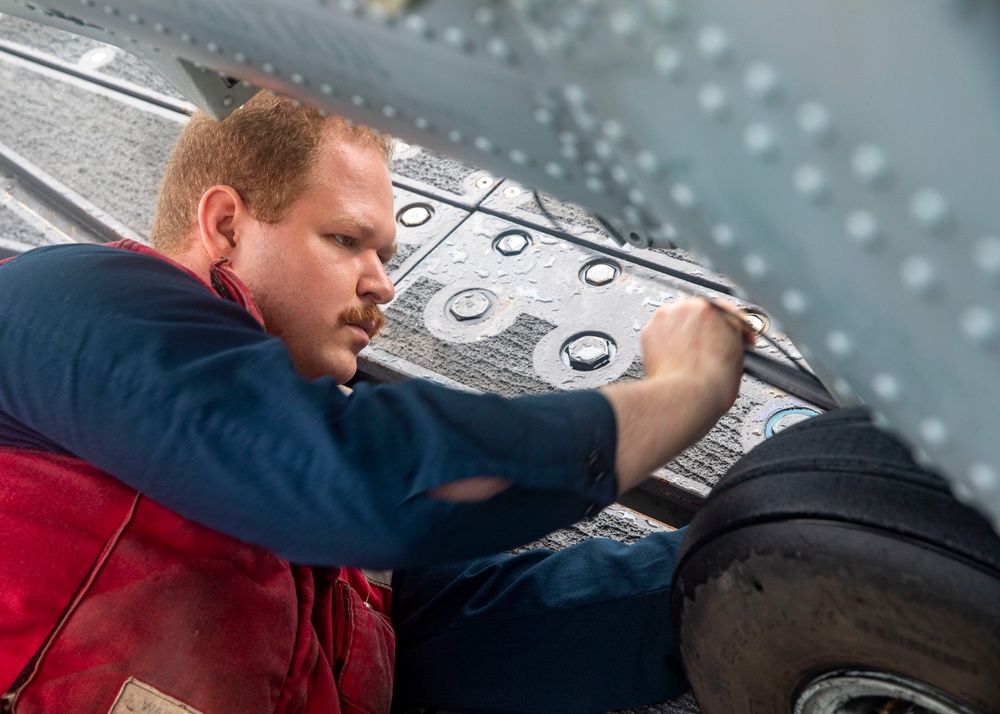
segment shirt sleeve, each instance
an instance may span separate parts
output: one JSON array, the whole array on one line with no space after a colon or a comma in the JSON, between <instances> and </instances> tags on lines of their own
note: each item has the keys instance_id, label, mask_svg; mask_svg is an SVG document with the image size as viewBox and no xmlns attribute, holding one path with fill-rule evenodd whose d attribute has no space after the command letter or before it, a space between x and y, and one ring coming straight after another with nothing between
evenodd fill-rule
<instances>
[{"instance_id":1,"label":"shirt sleeve","mask_svg":"<svg viewBox=\"0 0 1000 714\"><path fill-rule=\"evenodd\" d=\"M574 392L509 399L457 392L418 379L396 385L360 386L347 398L330 378L307 380L298 375L282 342L270 336L241 307L221 299L192 277L156 258L98 245L39 248L0 266L0 340L4 355L0 371L0 426L45 440L51 449L80 457L188 518L301 563L399 568L438 563L497 552L523 543L592 513L614 500L615 417L609 403L597 392ZM434 487L480 475L506 477L514 486L485 502L452 505L426 495Z\"/></svg>"}]
</instances>

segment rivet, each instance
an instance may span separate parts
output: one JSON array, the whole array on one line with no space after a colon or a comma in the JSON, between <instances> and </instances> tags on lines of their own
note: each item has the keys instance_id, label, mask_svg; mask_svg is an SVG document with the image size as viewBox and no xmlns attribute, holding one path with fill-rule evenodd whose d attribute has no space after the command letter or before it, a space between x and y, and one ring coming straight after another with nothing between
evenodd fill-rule
<instances>
[{"instance_id":1,"label":"rivet","mask_svg":"<svg viewBox=\"0 0 1000 714\"><path fill-rule=\"evenodd\" d=\"M606 160L611 158L614 154L614 149L608 141L602 139L598 139L593 144L594 153L600 158Z\"/></svg>"},{"instance_id":2,"label":"rivet","mask_svg":"<svg viewBox=\"0 0 1000 714\"><path fill-rule=\"evenodd\" d=\"M911 256L903 260L900 269L900 274L904 284L915 293L927 295L937 286L937 277L933 266L929 260L921 256Z\"/></svg>"},{"instance_id":3,"label":"rivet","mask_svg":"<svg viewBox=\"0 0 1000 714\"><path fill-rule=\"evenodd\" d=\"M637 153L635 158L637 167L647 174L652 174L657 172L659 168L659 161L653 153L647 150L642 150Z\"/></svg>"},{"instance_id":4,"label":"rivet","mask_svg":"<svg viewBox=\"0 0 1000 714\"><path fill-rule=\"evenodd\" d=\"M632 203L638 206L644 206L647 201L645 194L638 187L632 187L628 193L628 200Z\"/></svg>"},{"instance_id":5,"label":"rivet","mask_svg":"<svg viewBox=\"0 0 1000 714\"><path fill-rule=\"evenodd\" d=\"M721 63L729 58L731 51L730 41L726 32L717 25L706 25L699 30L697 37L697 45L699 53L706 59L715 63Z\"/></svg>"},{"instance_id":6,"label":"rivet","mask_svg":"<svg viewBox=\"0 0 1000 714\"><path fill-rule=\"evenodd\" d=\"M268 74L274 74L276 70L273 64L268 62L264 62L261 67L262 71Z\"/></svg>"},{"instance_id":7,"label":"rivet","mask_svg":"<svg viewBox=\"0 0 1000 714\"><path fill-rule=\"evenodd\" d=\"M971 484L978 492L982 494L991 493L997 491L1000 486L1000 479L992 468L988 465L982 462L972 463L968 470L968 477Z\"/></svg>"},{"instance_id":8,"label":"rivet","mask_svg":"<svg viewBox=\"0 0 1000 714\"><path fill-rule=\"evenodd\" d=\"M853 345L851 339L844 333L840 331L831 331L826 336L826 342L827 346L834 355L840 358L846 358L853 352Z\"/></svg>"},{"instance_id":9,"label":"rivet","mask_svg":"<svg viewBox=\"0 0 1000 714\"><path fill-rule=\"evenodd\" d=\"M587 93L581 86L574 84L569 84L564 89L564 96L569 103L578 106L584 105L587 101Z\"/></svg>"},{"instance_id":10,"label":"rivet","mask_svg":"<svg viewBox=\"0 0 1000 714\"><path fill-rule=\"evenodd\" d=\"M530 243L530 238L526 233L519 231L510 231L503 234L495 240L494 245L495 250L505 256L513 256L522 253Z\"/></svg>"},{"instance_id":11,"label":"rivet","mask_svg":"<svg viewBox=\"0 0 1000 714\"><path fill-rule=\"evenodd\" d=\"M918 429L922 438L927 445L932 447L939 448L945 445L948 441L948 431L944 424L937 418L929 417L921 420L918 425Z\"/></svg>"},{"instance_id":12,"label":"rivet","mask_svg":"<svg viewBox=\"0 0 1000 714\"><path fill-rule=\"evenodd\" d=\"M719 119L723 118L728 113L729 105L729 101L725 90L718 84L710 83L704 85L699 89L698 96L698 101L702 111L714 118Z\"/></svg>"},{"instance_id":13,"label":"rivet","mask_svg":"<svg viewBox=\"0 0 1000 714\"><path fill-rule=\"evenodd\" d=\"M415 117L413 121L414 125L419 129L423 131L427 131L430 127L430 121L423 117Z\"/></svg>"},{"instance_id":14,"label":"rivet","mask_svg":"<svg viewBox=\"0 0 1000 714\"><path fill-rule=\"evenodd\" d=\"M618 184L623 186L631 183L631 176L626 168L620 165L616 165L611 168L610 174L613 180Z\"/></svg>"},{"instance_id":15,"label":"rivet","mask_svg":"<svg viewBox=\"0 0 1000 714\"><path fill-rule=\"evenodd\" d=\"M682 183L674 183L670 189L670 194L676 204L680 207L689 210L695 207L697 203L696 197L693 191L689 185Z\"/></svg>"},{"instance_id":16,"label":"rivet","mask_svg":"<svg viewBox=\"0 0 1000 714\"><path fill-rule=\"evenodd\" d=\"M142 20L138 14L134 13L130 13L128 16L128 20L134 24L142 24Z\"/></svg>"},{"instance_id":17,"label":"rivet","mask_svg":"<svg viewBox=\"0 0 1000 714\"><path fill-rule=\"evenodd\" d=\"M911 198L910 205L911 214L915 221L929 230L936 231L942 229L948 222L950 218L950 210L947 200L937 190L926 188L916 191Z\"/></svg>"},{"instance_id":18,"label":"rivet","mask_svg":"<svg viewBox=\"0 0 1000 714\"><path fill-rule=\"evenodd\" d=\"M799 127L802 132L817 142L824 142L830 139L833 133L833 124L831 116L825 106L817 102L807 102L800 105L796 112L796 120Z\"/></svg>"},{"instance_id":19,"label":"rivet","mask_svg":"<svg viewBox=\"0 0 1000 714\"><path fill-rule=\"evenodd\" d=\"M873 425L880 430L886 432L891 432L893 427L891 422L885 414L881 412L872 410L870 417Z\"/></svg>"},{"instance_id":20,"label":"rivet","mask_svg":"<svg viewBox=\"0 0 1000 714\"><path fill-rule=\"evenodd\" d=\"M221 49L217 43L209 41L206 45L206 50L213 53L220 53Z\"/></svg>"},{"instance_id":21,"label":"rivet","mask_svg":"<svg viewBox=\"0 0 1000 714\"><path fill-rule=\"evenodd\" d=\"M469 46L468 40L465 34L460 28L453 26L449 26L443 31L442 36L446 44L458 50L466 50Z\"/></svg>"},{"instance_id":22,"label":"rivet","mask_svg":"<svg viewBox=\"0 0 1000 714\"><path fill-rule=\"evenodd\" d=\"M993 342L997 335L997 325L996 320L991 312L982 306L971 306L962 310L960 317L960 323L961 331L968 341L978 346L984 346Z\"/></svg>"},{"instance_id":23,"label":"rivet","mask_svg":"<svg viewBox=\"0 0 1000 714\"><path fill-rule=\"evenodd\" d=\"M636 34L640 26L639 18L636 14L628 10L620 10L613 13L609 19L609 23L612 30L616 35L622 38L630 37Z\"/></svg>"},{"instance_id":24,"label":"rivet","mask_svg":"<svg viewBox=\"0 0 1000 714\"><path fill-rule=\"evenodd\" d=\"M233 56L234 61L240 64L247 64L248 58L244 54L240 52L236 52Z\"/></svg>"},{"instance_id":25,"label":"rivet","mask_svg":"<svg viewBox=\"0 0 1000 714\"><path fill-rule=\"evenodd\" d=\"M585 282L593 286L601 286L606 285L614 281L620 271L615 264L605 261L597 261L587 266L583 271L582 276Z\"/></svg>"},{"instance_id":26,"label":"rivet","mask_svg":"<svg viewBox=\"0 0 1000 714\"><path fill-rule=\"evenodd\" d=\"M713 226L711 230L711 235L713 240L720 248L727 249L733 247L736 241L734 232L730 226L720 223Z\"/></svg>"},{"instance_id":27,"label":"rivet","mask_svg":"<svg viewBox=\"0 0 1000 714\"><path fill-rule=\"evenodd\" d=\"M777 144L772 131L764 124L756 123L748 126L744 133L744 145L747 151L753 156L759 159L767 160L772 159L777 156Z\"/></svg>"},{"instance_id":28,"label":"rivet","mask_svg":"<svg viewBox=\"0 0 1000 714\"><path fill-rule=\"evenodd\" d=\"M560 153L562 157L569 161L577 162L580 157L580 152L576 144L563 144L560 149Z\"/></svg>"},{"instance_id":29,"label":"rivet","mask_svg":"<svg viewBox=\"0 0 1000 714\"><path fill-rule=\"evenodd\" d=\"M406 29L413 33L423 37L429 36L430 32L430 26L426 19L420 15L408 15L404 21L404 25Z\"/></svg>"},{"instance_id":30,"label":"rivet","mask_svg":"<svg viewBox=\"0 0 1000 714\"><path fill-rule=\"evenodd\" d=\"M899 399L901 392L900 386L896 378L888 374L882 373L878 373L872 379L872 388L878 397L888 402L894 402Z\"/></svg>"},{"instance_id":31,"label":"rivet","mask_svg":"<svg viewBox=\"0 0 1000 714\"><path fill-rule=\"evenodd\" d=\"M490 176L486 175L478 178L475 184L477 188L482 189L491 187L494 183L495 179Z\"/></svg>"},{"instance_id":32,"label":"rivet","mask_svg":"<svg viewBox=\"0 0 1000 714\"><path fill-rule=\"evenodd\" d=\"M881 236L881 231L877 220L874 215L867 211L861 209L852 211L846 216L844 225L845 233L850 241L862 248L869 249L877 245Z\"/></svg>"},{"instance_id":33,"label":"rivet","mask_svg":"<svg viewBox=\"0 0 1000 714\"><path fill-rule=\"evenodd\" d=\"M597 193L603 193L605 190L605 184L601 179L595 176L588 176L584 182L585 186L591 191Z\"/></svg>"},{"instance_id":34,"label":"rivet","mask_svg":"<svg viewBox=\"0 0 1000 714\"><path fill-rule=\"evenodd\" d=\"M487 53L495 59L505 62L509 62L513 60L513 53L509 45L501 38L495 37L489 39L486 44Z\"/></svg>"},{"instance_id":35,"label":"rivet","mask_svg":"<svg viewBox=\"0 0 1000 714\"><path fill-rule=\"evenodd\" d=\"M559 131L558 138L559 142L563 144L571 144L579 142L579 136L575 132L567 130Z\"/></svg>"},{"instance_id":36,"label":"rivet","mask_svg":"<svg viewBox=\"0 0 1000 714\"><path fill-rule=\"evenodd\" d=\"M550 162L545 165L546 173L555 178L562 179L566 177L566 170L560 165L554 162Z\"/></svg>"},{"instance_id":37,"label":"rivet","mask_svg":"<svg viewBox=\"0 0 1000 714\"><path fill-rule=\"evenodd\" d=\"M622 213L626 221L635 225L639 225L643 223L643 217L641 212L637 207L627 204L622 207Z\"/></svg>"},{"instance_id":38,"label":"rivet","mask_svg":"<svg viewBox=\"0 0 1000 714\"><path fill-rule=\"evenodd\" d=\"M624 128L620 122L612 119L605 121L602 125L602 131L604 135L609 141L616 142L620 141L624 138L625 132Z\"/></svg>"},{"instance_id":39,"label":"rivet","mask_svg":"<svg viewBox=\"0 0 1000 714\"><path fill-rule=\"evenodd\" d=\"M397 111L394 106L389 105L384 105L381 110L381 114L387 118L393 118L397 116Z\"/></svg>"},{"instance_id":40,"label":"rivet","mask_svg":"<svg viewBox=\"0 0 1000 714\"><path fill-rule=\"evenodd\" d=\"M353 105L360 108L366 106L367 100L363 97L359 95L355 94L351 96L350 101Z\"/></svg>"},{"instance_id":41,"label":"rivet","mask_svg":"<svg viewBox=\"0 0 1000 714\"><path fill-rule=\"evenodd\" d=\"M524 151L517 149L513 149L508 152L508 156L513 163L520 165L524 165L529 164L530 158Z\"/></svg>"},{"instance_id":42,"label":"rivet","mask_svg":"<svg viewBox=\"0 0 1000 714\"><path fill-rule=\"evenodd\" d=\"M489 139L485 137L476 137L473 142L474 146L481 151L487 153L491 153L494 148L493 144Z\"/></svg>"},{"instance_id":43,"label":"rivet","mask_svg":"<svg viewBox=\"0 0 1000 714\"><path fill-rule=\"evenodd\" d=\"M497 15L493 9L485 6L480 6L474 13L474 19L479 24L488 27L494 27L497 23Z\"/></svg>"},{"instance_id":44,"label":"rivet","mask_svg":"<svg viewBox=\"0 0 1000 714\"><path fill-rule=\"evenodd\" d=\"M464 139L463 135L457 130L450 130L447 135L447 138L453 143L462 143Z\"/></svg>"},{"instance_id":45,"label":"rivet","mask_svg":"<svg viewBox=\"0 0 1000 714\"><path fill-rule=\"evenodd\" d=\"M117 15L118 13L117 9L110 5L105 5L103 9L106 14L113 15Z\"/></svg>"},{"instance_id":46,"label":"rivet","mask_svg":"<svg viewBox=\"0 0 1000 714\"><path fill-rule=\"evenodd\" d=\"M106 66L116 59L116 52L111 46L102 46L90 50L81 57L78 63L82 66L95 69Z\"/></svg>"},{"instance_id":47,"label":"rivet","mask_svg":"<svg viewBox=\"0 0 1000 714\"><path fill-rule=\"evenodd\" d=\"M522 193L521 189L517 186L513 185L506 186L503 191L503 195L507 198L513 199L519 197Z\"/></svg>"},{"instance_id":48,"label":"rivet","mask_svg":"<svg viewBox=\"0 0 1000 714\"><path fill-rule=\"evenodd\" d=\"M187 44L194 44L195 40L189 33L184 32L180 36L181 41Z\"/></svg>"},{"instance_id":49,"label":"rivet","mask_svg":"<svg viewBox=\"0 0 1000 714\"><path fill-rule=\"evenodd\" d=\"M778 93L779 85L776 73L772 66L764 62L754 62L747 67L744 77L744 85L747 92L752 98L759 100L767 100L775 98Z\"/></svg>"},{"instance_id":50,"label":"rivet","mask_svg":"<svg viewBox=\"0 0 1000 714\"><path fill-rule=\"evenodd\" d=\"M832 389L841 399L848 400L852 399L855 395L855 391L845 379L841 378L836 378L832 384Z\"/></svg>"},{"instance_id":51,"label":"rivet","mask_svg":"<svg viewBox=\"0 0 1000 714\"><path fill-rule=\"evenodd\" d=\"M153 26L154 31L161 34L167 34L167 29L161 22L156 22Z\"/></svg>"},{"instance_id":52,"label":"rivet","mask_svg":"<svg viewBox=\"0 0 1000 714\"><path fill-rule=\"evenodd\" d=\"M598 176L604 173L605 166L597 160L589 160L584 165L584 171L589 174L594 176Z\"/></svg>"},{"instance_id":53,"label":"rivet","mask_svg":"<svg viewBox=\"0 0 1000 714\"><path fill-rule=\"evenodd\" d=\"M398 215L398 221L403 225L407 227L416 227L427 223L432 217L432 210L428 206L421 204L416 204L404 208Z\"/></svg>"},{"instance_id":54,"label":"rivet","mask_svg":"<svg viewBox=\"0 0 1000 714\"><path fill-rule=\"evenodd\" d=\"M320 86L320 90L322 94L327 95L332 95L334 90L332 86L324 83Z\"/></svg>"},{"instance_id":55,"label":"rivet","mask_svg":"<svg viewBox=\"0 0 1000 714\"><path fill-rule=\"evenodd\" d=\"M765 259L760 255L751 253L745 256L743 262L743 266L748 275L752 278L757 279L761 279L767 276L768 272L768 265Z\"/></svg>"},{"instance_id":56,"label":"rivet","mask_svg":"<svg viewBox=\"0 0 1000 714\"><path fill-rule=\"evenodd\" d=\"M669 27L677 24L682 17L680 5L676 0L647 0L647 5L652 16L661 23Z\"/></svg>"},{"instance_id":57,"label":"rivet","mask_svg":"<svg viewBox=\"0 0 1000 714\"><path fill-rule=\"evenodd\" d=\"M534 111L533 116L536 122L545 126L550 126L554 120L554 116L551 110L545 107L539 107Z\"/></svg>"},{"instance_id":58,"label":"rivet","mask_svg":"<svg viewBox=\"0 0 1000 714\"><path fill-rule=\"evenodd\" d=\"M232 105L234 101L232 96L230 95L226 95L223 100L223 106L229 108L227 107L233 106Z\"/></svg>"},{"instance_id":59,"label":"rivet","mask_svg":"<svg viewBox=\"0 0 1000 714\"><path fill-rule=\"evenodd\" d=\"M979 268L988 274L995 275L1000 275L1000 237L996 236L988 236L979 240L973 248L973 258Z\"/></svg>"},{"instance_id":60,"label":"rivet","mask_svg":"<svg viewBox=\"0 0 1000 714\"><path fill-rule=\"evenodd\" d=\"M653 64L656 71L663 76L670 78L675 78L681 76L684 66L683 59L681 53L675 48L671 46L665 45L656 49L653 56Z\"/></svg>"},{"instance_id":61,"label":"rivet","mask_svg":"<svg viewBox=\"0 0 1000 714\"><path fill-rule=\"evenodd\" d=\"M610 363L613 356L612 351L612 342L607 338L599 335L587 334L578 337L569 342L562 351L570 367L578 371L590 371L598 369Z\"/></svg>"},{"instance_id":62,"label":"rivet","mask_svg":"<svg viewBox=\"0 0 1000 714\"><path fill-rule=\"evenodd\" d=\"M450 313L459 321L467 321L482 318L490 309L492 302L486 293L481 290L472 290L460 294L454 297L449 306Z\"/></svg>"},{"instance_id":63,"label":"rivet","mask_svg":"<svg viewBox=\"0 0 1000 714\"><path fill-rule=\"evenodd\" d=\"M808 306L808 302L804 294L797 290L790 289L783 292L781 299L782 303L786 310L793 315L800 316L806 312Z\"/></svg>"},{"instance_id":64,"label":"rivet","mask_svg":"<svg viewBox=\"0 0 1000 714\"><path fill-rule=\"evenodd\" d=\"M797 191L806 197L814 201L819 201L827 197L828 191L828 185L824 175L817 167L809 164L803 164L796 168L793 174L793 183Z\"/></svg>"},{"instance_id":65,"label":"rivet","mask_svg":"<svg viewBox=\"0 0 1000 714\"><path fill-rule=\"evenodd\" d=\"M294 84L301 86L305 84L305 78L301 74L297 73L293 73L290 78Z\"/></svg>"},{"instance_id":66,"label":"rivet","mask_svg":"<svg viewBox=\"0 0 1000 714\"><path fill-rule=\"evenodd\" d=\"M878 185L885 181L889 173L888 159L880 148L871 144L862 144L854 149L851 156L851 167L854 174L859 180L868 185Z\"/></svg>"}]
</instances>

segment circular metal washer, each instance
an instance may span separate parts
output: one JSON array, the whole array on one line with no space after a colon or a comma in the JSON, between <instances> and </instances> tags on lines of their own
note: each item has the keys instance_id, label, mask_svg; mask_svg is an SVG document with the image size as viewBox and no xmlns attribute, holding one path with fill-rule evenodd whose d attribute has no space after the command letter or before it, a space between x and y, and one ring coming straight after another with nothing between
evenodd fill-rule
<instances>
[{"instance_id":1,"label":"circular metal washer","mask_svg":"<svg viewBox=\"0 0 1000 714\"><path fill-rule=\"evenodd\" d=\"M432 207L426 204L420 203L407 205L398 212L396 217L398 222L405 227L415 227L420 226L428 222L432 217L434 212Z\"/></svg>"}]
</instances>

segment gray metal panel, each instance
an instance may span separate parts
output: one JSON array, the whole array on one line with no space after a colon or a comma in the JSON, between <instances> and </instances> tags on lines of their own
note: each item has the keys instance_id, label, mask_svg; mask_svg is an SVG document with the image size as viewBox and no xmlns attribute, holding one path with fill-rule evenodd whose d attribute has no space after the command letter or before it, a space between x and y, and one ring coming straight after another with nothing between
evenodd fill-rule
<instances>
[{"instance_id":1,"label":"gray metal panel","mask_svg":"<svg viewBox=\"0 0 1000 714\"><path fill-rule=\"evenodd\" d=\"M245 0L112 0L104 2L0 0L0 9L80 30L167 57L180 57L342 112L414 142L640 226L652 237L665 241L669 224L770 311L845 398L860 396L876 410L878 422L902 433L922 463L942 468L960 498L975 501L1000 524L1000 440L995 439L1000 367L1000 228L998 216L1000 141L1000 5L984 0L787 0L679 2L672 0L470 2L462 0L416 3L403 15L388 14L358 0L333 2Z\"/></svg>"}]
</instances>

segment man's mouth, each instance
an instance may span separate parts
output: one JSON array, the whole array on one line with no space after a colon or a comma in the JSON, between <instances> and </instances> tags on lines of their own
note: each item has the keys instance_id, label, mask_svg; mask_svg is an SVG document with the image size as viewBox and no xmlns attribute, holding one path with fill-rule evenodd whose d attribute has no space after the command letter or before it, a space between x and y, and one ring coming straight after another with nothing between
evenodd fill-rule
<instances>
[{"instance_id":1,"label":"man's mouth","mask_svg":"<svg viewBox=\"0 0 1000 714\"><path fill-rule=\"evenodd\" d=\"M352 325L361 329L365 332L369 339L374 337L378 329L374 321L367 321L369 322L352 323Z\"/></svg>"}]
</instances>

